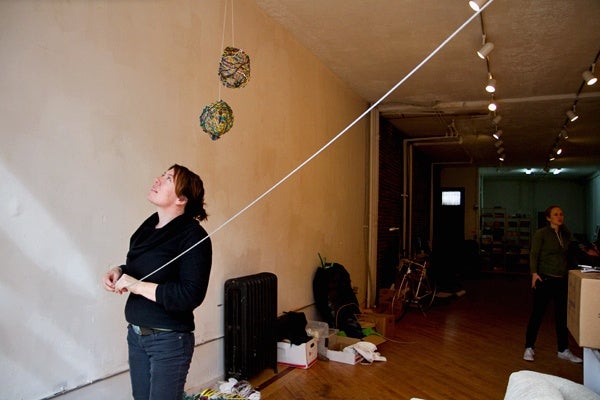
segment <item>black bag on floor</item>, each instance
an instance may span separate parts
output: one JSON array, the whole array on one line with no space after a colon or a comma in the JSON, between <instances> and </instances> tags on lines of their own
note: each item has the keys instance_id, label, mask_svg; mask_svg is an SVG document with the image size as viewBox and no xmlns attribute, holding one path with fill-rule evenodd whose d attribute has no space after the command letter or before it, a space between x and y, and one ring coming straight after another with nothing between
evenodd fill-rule
<instances>
[{"instance_id":1,"label":"black bag on floor","mask_svg":"<svg viewBox=\"0 0 600 400\"><path fill-rule=\"evenodd\" d=\"M357 319L356 315L360 314L360 309L357 298L352 288L350 276L343 265L336 263L326 263L321 258L321 265L316 272L313 281L313 291L317 310L323 319L330 327L338 329L345 332L347 336L354 338L363 338L364 336L360 324Z\"/></svg>"}]
</instances>

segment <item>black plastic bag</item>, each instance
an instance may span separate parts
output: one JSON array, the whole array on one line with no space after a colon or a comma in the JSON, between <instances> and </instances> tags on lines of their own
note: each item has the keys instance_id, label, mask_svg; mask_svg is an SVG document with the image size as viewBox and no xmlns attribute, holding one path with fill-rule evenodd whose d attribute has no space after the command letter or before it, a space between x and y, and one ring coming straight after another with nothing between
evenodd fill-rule
<instances>
[{"instance_id":1,"label":"black plastic bag","mask_svg":"<svg viewBox=\"0 0 600 400\"><path fill-rule=\"evenodd\" d=\"M307 320L305 314L301 312L284 312L283 316L278 317L277 324L277 342L289 341L296 346L307 342L312 338L306 333Z\"/></svg>"},{"instance_id":2,"label":"black plastic bag","mask_svg":"<svg viewBox=\"0 0 600 400\"><path fill-rule=\"evenodd\" d=\"M343 265L336 263L325 263L321 258L321 265L316 272L313 281L313 293L317 310L323 319L330 327L338 329L345 332L347 336L355 338L363 338L364 334L356 316L361 313L357 298L352 288L350 276Z\"/></svg>"}]
</instances>

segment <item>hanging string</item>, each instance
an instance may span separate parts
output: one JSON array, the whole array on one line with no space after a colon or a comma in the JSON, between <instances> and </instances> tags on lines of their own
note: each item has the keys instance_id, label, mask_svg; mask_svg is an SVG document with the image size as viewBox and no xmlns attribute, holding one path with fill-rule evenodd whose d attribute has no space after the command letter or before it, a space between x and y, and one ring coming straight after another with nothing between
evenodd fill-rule
<instances>
[{"instance_id":1,"label":"hanging string","mask_svg":"<svg viewBox=\"0 0 600 400\"><path fill-rule=\"evenodd\" d=\"M427 56L403 78L341 131L330 140L322 147L291 171L271 187L252 201L246 206L232 216L205 237L172 259L140 279L139 281L143 281L152 275L169 265L218 232L261 200L269 194L335 142L357 123L366 116L424 65L444 47L475 18L495 0L489 0L483 7L469 18L458 28L452 33L435 49Z\"/></svg>"},{"instance_id":2,"label":"hanging string","mask_svg":"<svg viewBox=\"0 0 600 400\"><path fill-rule=\"evenodd\" d=\"M233 8L234 4L234 0L231 0L231 31L232 31L231 35L232 43L232 47L235 47L235 43L234 26L234 10Z\"/></svg>"},{"instance_id":3,"label":"hanging string","mask_svg":"<svg viewBox=\"0 0 600 400\"><path fill-rule=\"evenodd\" d=\"M224 47L225 33L226 24L227 8L228 0L225 0L224 11L223 17L222 38L220 50L221 52ZM218 99L221 100L221 85L219 82L218 87Z\"/></svg>"}]
</instances>

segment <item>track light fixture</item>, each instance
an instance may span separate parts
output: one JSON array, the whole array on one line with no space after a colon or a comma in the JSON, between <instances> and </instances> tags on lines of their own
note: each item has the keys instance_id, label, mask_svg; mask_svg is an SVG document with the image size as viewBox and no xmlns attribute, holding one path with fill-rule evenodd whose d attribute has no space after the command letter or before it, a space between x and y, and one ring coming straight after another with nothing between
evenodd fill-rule
<instances>
[{"instance_id":1,"label":"track light fixture","mask_svg":"<svg viewBox=\"0 0 600 400\"><path fill-rule=\"evenodd\" d=\"M486 86L485 89L488 93L494 93L496 90L496 83L497 83L495 79L491 77L491 73Z\"/></svg>"},{"instance_id":2,"label":"track light fixture","mask_svg":"<svg viewBox=\"0 0 600 400\"><path fill-rule=\"evenodd\" d=\"M598 80L596 76L589 70L585 70L582 75L584 80L588 86L594 85L597 81Z\"/></svg>"},{"instance_id":3,"label":"track light fixture","mask_svg":"<svg viewBox=\"0 0 600 400\"><path fill-rule=\"evenodd\" d=\"M502 118L500 115L495 115L495 116L492 121L495 125L498 125Z\"/></svg>"},{"instance_id":4,"label":"track light fixture","mask_svg":"<svg viewBox=\"0 0 600 400\"><path fill-rule=\"evenodd\" d=\"M483 46L478 52L477 50L477 55L482 59L486 59L486 57L490 54L494 47L494 45L492 42L488 42L483 45Z\"/></svg>"},{"instance_id":5,"label":"track light fixture","mask_svg":"<svg viewBox=\"0 0 600 400\"><path fill-rule=\"evenodd\" d=\"M500 162L504 162L505 160L505 155L503 154L501 154L498 158Z\"/></svg>"},{"instance_id":6,"label":"track light fixture","mask_svg":"<svg viewBox=\"0 0 600 400\"><path fill-rule=\"evenodd\" d=\"M492 99L488 105L488 110L492 112L497 110L497 104L495 103L493 97Z\"/></svg>"},{"instance_id":7,"label":"track light fixture","mask_svg":"<svg viewBox=\"0 0 600 400\"><path fill-rule=\"evenodd\" d=\"M500 155L504 153L505 149L502 147L501 147L497 150L497 155L498 153Z\"/></svg>"},{"instance_id":8,"label":"track light fixture","mask_svg":"<svg viewBox=\"0 0 600 400\"><path fill-rule=\"evenodd\" d=\"M469 5L475 12L479 11L486 2L486 0L471 0L469 1Z\"/></svg>"},{"instance_id":9,"label":"track light fixture","mask_svg":"<svg viewBox=\"0 0 600 400\"><path fill-rule=\"evenodd\" d=\"M559 138L567 140L569 136L568 135L568 131L567 133L566 129L562 129L559 133Z\"/></svg>"},{"instance_id":10,"label":"track light fixture","mask_svg":"<svg viewBox=\"0 0 600 400\"><path fill-rule=\"evenodd\" d=\"M497 140L499 140L503 133L503 131L502 130L498 130L494 132L492 136Z\"/></svg>"},{"instance_id":11,"label":"track light fixture","mask_svg":"<svg viewBox=\"0 0 600 400\"><path fill-rule=\"evenodd\" d=\"M495 147L498 148L502 146L503 145L503 141L501 140L497 140L494 144Z\"/></svg>"},{"instance_id":12,"label":"track light fixture","mask_svg":"<svg viewBox=\"0 0 600 400\"><path fill-rule=\"evenodd\" d=\"M594 75L595 65L598 60L600 53L598 53L595 60L591 65L589 69L582 72L582 76L585 84L581 84L577 92L576 97L571 109L566 111L566 115L568 120L563 126L558 134L553 147L548 157L549 157L545 170L543 171L548 172L548 163L554 161L557 156L561 155L563 151L560 145L563 141L566 141L569 137L567 130L565 129L568 125L568 122L575 122L579 117L576 113L576 105L583 88L586 85L590 86L595 84L598 80L596 76Z\"/></svg>"}]
</instances>

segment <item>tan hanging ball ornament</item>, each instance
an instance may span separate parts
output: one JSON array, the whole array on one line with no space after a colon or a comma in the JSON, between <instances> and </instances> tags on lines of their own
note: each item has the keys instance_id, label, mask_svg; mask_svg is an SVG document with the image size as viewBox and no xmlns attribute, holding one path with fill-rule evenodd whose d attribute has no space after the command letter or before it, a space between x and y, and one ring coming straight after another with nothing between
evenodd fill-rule
<instances>
[{"instance_id":1,"label":"tan hanging ball ornament","mask_svg":"<svg viewBox=\"0 0 600 400\"><path fill-rule=\"evenodd\" d=\"M229 88L241 88L247 85L250 78L250 58L243 50L232 47L226 47L222 55L219 67L219 77L223 85Z\"/></svg>"},{"instance_id":2,"label":"tan hanging ball ornament","mask_svg":"<svg viewBox=\"0 0 600 400\"><path fill-rule=\"evenodd\" d=\"M233 125L234 118L232 109L229 106L225 101L220 100L216 102L204 107L199 119L203 131L209 134L212 140L216 140L230 130Z\"/></svg>"}]
</instances>

